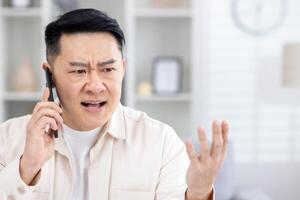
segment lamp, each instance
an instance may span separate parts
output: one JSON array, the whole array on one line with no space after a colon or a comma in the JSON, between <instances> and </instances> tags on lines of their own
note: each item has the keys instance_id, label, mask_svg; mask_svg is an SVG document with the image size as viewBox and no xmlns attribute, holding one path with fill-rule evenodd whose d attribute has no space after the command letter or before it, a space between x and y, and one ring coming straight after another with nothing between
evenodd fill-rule
<instances>
[{"instance_id":1,"label":"lamp","mask_svg":"<svg viewBox=\"0 0 300 200\"><path fill-rule=\"evenodd\" d=\"M283 50L283 72L282 70L283 78L282 80L283 86L288 87L299 88L300 86L300 43L289 43L284 45Z\"/></svg>"}]
</instances>

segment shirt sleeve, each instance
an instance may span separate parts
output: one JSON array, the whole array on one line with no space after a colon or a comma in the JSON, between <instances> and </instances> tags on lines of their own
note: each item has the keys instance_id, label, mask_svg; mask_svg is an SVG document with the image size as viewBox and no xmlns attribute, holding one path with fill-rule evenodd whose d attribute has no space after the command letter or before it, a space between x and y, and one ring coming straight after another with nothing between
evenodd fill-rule
<instances>
[{"instance_id":1,"label":"shirt sleeve","mask_svg":"<svg viewBox=\"0 0 300 200\"><path fill-rule=\"evenodd\" d=\"M212 188L212 192L209 197L209 200L215 200L215 190L214 185ZM188 199L186 198L185 198L186 200Z\"/></svg>"},{"instance_id":2,"label":"shirt sleeve","mask_svg":"<svg viewBox=\"0 0 300 200\"><path fill-rule=\"evenodd\" d=\"M6 146L5 141L3 137L4 133L4 128L2 123L0 126L0 200L5 199L10 197L14 197L14 199L22 199L26 198L26 194L36 190L35 189L38 187L39 182L34 186L29 186L25 184L20 175L19 168L20 157L17 158L13 160L6 164L5 157L6 150Z\"/></svg>"},{"instance_id":3,"label":"shirt sleeve","mask_svg":"<svg viewBox=\"0 0 300 200\"><path fill-rule=\"evenodd\" d=\"M186 175L187 169L189 165L189 161L188 156L186 152L185 146L181 139L177 136L176 132L170 127L166 127L166 136L164 146L163 159L162 166L160 171L159 182L156 191L155 200L185 200L185 193L187 189L186 179ZM210 200L215 200L215 189L214 186Z\"/></svg>"},{"instance_id":4,"label":"shirt sleeve","mask_svg":"<svg viewBox=\"0 0 300 200\"><path fill-rule=\"evenodd\" d=\"M188 157L186 153L185 146L184 144L171 127L167 126L165 132L164 148L162 158L162 163L160 171L159 179L158 184L156 190L155 200L185 200L185 192L187 188L186 181L186 175L187 169L189 165L189 161Z\"/></svg>"}]
</instances>

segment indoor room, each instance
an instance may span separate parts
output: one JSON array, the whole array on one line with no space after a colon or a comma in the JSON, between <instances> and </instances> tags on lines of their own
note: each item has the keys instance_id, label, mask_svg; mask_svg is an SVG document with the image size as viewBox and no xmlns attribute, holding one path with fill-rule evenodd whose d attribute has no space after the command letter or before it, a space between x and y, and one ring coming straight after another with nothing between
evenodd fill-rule
<instances>
[{"instance_id":1,"label":"indoor room","mask_svg":"<svg viewBox=\"0 0 300 200\"><path fill-rule=\"evenodd\" d=\"M196 130L200 126L204 128L208 140L212 141L212 122L226 120L229 125L229 135L226 159L217 174L214 184L215 200L299 200L300 192L297 188L300 178L300 23L300 0L108 0L0 0L0 123L4 122L12 118L32 114L37 102L41 101L46 84L46 78L42 63L47 62L44 31L47 25L61 15L72 10L82 8L91 8L101 10L117 21L124 32L125 40L122 56L126 61L120 101L122 105L145 113L149 116L168 125L174 129L178 137L183 141L190 139L196 151L201 149ZM54 101L58 101L58 95L53 87Z\"/></svg>"}]
</instances>

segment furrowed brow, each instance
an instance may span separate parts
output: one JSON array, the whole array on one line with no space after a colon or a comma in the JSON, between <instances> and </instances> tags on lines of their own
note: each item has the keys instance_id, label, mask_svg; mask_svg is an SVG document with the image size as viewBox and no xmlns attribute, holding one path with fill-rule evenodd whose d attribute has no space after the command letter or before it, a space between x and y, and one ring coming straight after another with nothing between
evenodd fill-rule
<instances>
[{"instance_id":1,"label":"furrowed brow","mask_svg":"<svg viewBox=\"0 0 300 200\"><path fill-rule=\"evenodd\" d=\"M72 66L75 67L88 67L88 64L86 63L72 61L73 62L68 63Z\"/></svg>"},{"instance_id":2,"label":"furrowed brow","mask_svg":"<svg viewBox=\"0 0 300 200\"><path fill-rule=\"evenodd\" d=\"M98 63L98 66L103 66L115 63L117 61L114 59L109 59L109 60L101 62Z\"/></svg>"}]
</instances>

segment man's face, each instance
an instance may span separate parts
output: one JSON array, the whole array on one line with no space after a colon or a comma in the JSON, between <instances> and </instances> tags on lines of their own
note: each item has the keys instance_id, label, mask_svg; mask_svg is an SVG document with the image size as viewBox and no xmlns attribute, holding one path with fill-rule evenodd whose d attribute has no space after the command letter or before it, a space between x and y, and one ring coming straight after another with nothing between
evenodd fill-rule
<instances>
[{"instance_id":1,"label":"man's face","mask_svg":"<svg viewBox=\"0 0 300 200\"><path fill-rule=\"evenodd\" d=\"M56 58L53 64L52 69L55 84L60 101L62 106L64 123L77 130L90 130L102 126L108 121L119 102L121 95L122 80L124 75L125 67L125 60L123 59L116 40L111 34L102 32L100 33L87 33L65 34L60 38L60 53Z\"/></svg>"}]
</instances>

